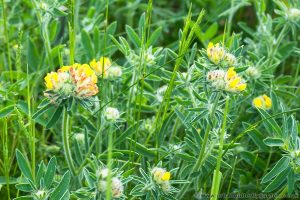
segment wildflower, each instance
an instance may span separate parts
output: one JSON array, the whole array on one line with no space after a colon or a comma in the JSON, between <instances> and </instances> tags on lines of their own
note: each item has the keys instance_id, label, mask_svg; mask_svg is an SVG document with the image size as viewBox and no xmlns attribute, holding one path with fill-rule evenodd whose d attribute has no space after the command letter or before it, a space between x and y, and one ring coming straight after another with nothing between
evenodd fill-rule
<instances>
[{"instance_id":1,"label":"wildflower","mask_svg":"<svg viewBox=\"0 0 300 200\"><path fill-rule=\"evenodd\" d=\"M287 15L289 19L294 20L296 20L300 18L300 10L296 8L290 8L288 11Z\"/></svg>"},{"instance_id":2,"label":"wildflower","mask_svg":"<svg viewBox=\"0 0 300 200\"><path fill-rule=\"evenodd\" d=\"M114 67L110 67L108 70L107 76L113 78L117 77L121 77L122 75L122 71L121 67L117 66L112 66Z\"/></svg>"},{"instance_id":3,"label":"wildflower","mask_svg":"<svg viewBox=\"0 0 300 200\"><path fill-rule=\"evenodd\" d=\"M227 63L229 66L235 66L237 62L237 61L236 57L232 54L230 53L226 53L224 57L224 59Z\"/></svg>"},{"instance_id":4,"label":"wildflower","mask_svg":"<svg viewBox=\"0 0 300 200\"><path fill-rule=\"evenodd\" d=\"M271 98L264 94L265 95L259 96L253 99L252 104L254 107L259 108L264 110L268 110L271 109L272 105L272 101Z\"/></svg>"},{"instance_id":5,"label":"wildflower","mask_svg":"<svg viewBox=\"0 0 300 200\"><path fill-rule=\"evenodd\" d=\"M124 189L124 187L120 179L116 177L113 177L112 180L112 196L115 198L119 198L123 195Z\"/></svg>"},{"instance_id":6,"label":"wildflower","mask_svg":"<svg viewBox=\"0 0 300 200\"><path fill-rule=\"evenodd\" d=\"M64 66L59 69L55 72L48 73L44 79L47 90L44 95L50 98L53 97L53 93L58 95L64 98L70 97L71 96L79 98L88 98L97 94L98 92L98 88L96 84L97 82L97 78L95 74L91 68L86 64L81 65L77 63L71 66Z\"/></svg>"},{"instance_id":7,"label":"wildflower","mask_svg":"<svg viewBox=\"0 0 300 200\"><path fill-rule=\"evenodd\" d=\"M223 60L226 53L224 48L219 45L219 43L218 43L214 45L214 44L210 42L207 48L207 55L210 60L215 64L218 64Z\"/></svg>"},{"instance_id":8,"label":"wildflower","mask_svg":"<svg viewBox=\"0 0 300 200\"><path fill-rule=\"evenodd\" d=\"M155 64L155 57L152 52L152 46L148 48L145 54L145 60L147 65L151 65Z\"/></svg>"},{"instance_id":9,"label":"wildflower","mask_svg":"<svg viewBox=\"0 0 300 200\"><path fill-rule=\"evenodd\" d=\"M109 121L116 121L118 118L119 120L120 114L119 112L118 109L111 107L107 107L104 113L105 118Z\"/></svg>"},{"instance_id":10,"label":"wildflower","mask_svg":"<svg viewBox=\"0 0 300 200\"><path fill-rule=\"evenodd\" d=\"M171 173L162 168L161 168L156 167L152 169L151 173L153 176L154 182L155 180L158 184L162 184L162 183L170 180L171 174Z\"/></svg>"},{"instance_id":11,"label":"wildflower","mask_svg":"<svg viewBox=\"0 0 300 200\"><path fill-rule=\"evenodd\" d=\"M98 60L100 61L96 61L95 59L90 62L90 65L95 72L97 76L102 76L103 78L107 78L108 73L108 69L110 68L112 64L109 58L105 57L102 57Z\"/></svg>"},{"instance_id":12,"label":"wildflower","mask_svg":"<svg viewBox=\"0 0 300 200\"><path fill-rule=\"evenodd\" d=\"M234 71L234 67L232 67L228 69L227 73L225 78L227 83L225 89L226 90L232 92L240 92L245 90L247 85L246 84L242 78L238 76L235 70Z\"/></svg>"},{"instance_id":13,"label":"wildflower","mask_svg":"<svg viewBox=\"0 0 300 200\"><path fill-rule=\"evenodd\" d=\"M34 195L37 199L44 199L46 196L46 191L42 190L38 190Z\"/></svg>"},{"instance_id":14,"label":"wildflower","mask_svg":"<svg viewBox=\"0 0 300 200\"><path fill-rule=\"evenodd\" d=\"M78 133L75 135L75 139L78 143L82 143L80 144L84 143L85 137L86 136L82 133Z\"/></svg>"},{"instance_id":15,"label":"wildflower","mask_svg":"<svg viewBox=\"0 0 300 200\"><path fill-rule=\"evenodd\" d=\"M109 173L109 169L107 168L102 168L104 169L99 169L97 172L97 177L99 177L103 179L107 178L107 177Z\"/></svg>"},{"instance_id":16,"label":"wildflower","mask_svg":"<svg viewBox=\"0 0 300 200\"><path fill-rule=\"evenodd\" d=\"M162 190L166 193L170 192L171 188L171 184L167 181L168 182L163 182L161 185Z\"/></svg>"},{"instance_id":17,"label":"wildflower","mask_svg":"<svg viewBox=\"0 0 300 200\"><path fill-rule=\"evenodd\" d=\"M229 68L227 72L226 72L222 70L214 70L210 72L208 72L207 77L207 81L208 79L211 83L212 81L212 86L216 88L216 89L223 90L230 92L240 92L245 90L247 85L246 84L244 80L238 75L234 69L234 67L230 67L232 68Z\"/></svg>"},{"instance_id":18,"label":"wildflower","mask_svg":"<svg viewBox=\"0 0 300 200\"><path fill-rule=\"evenodd\" d=\"M159 102L162 102L164 97L164 95L166 91L168 86L166 85L165 85L161 87L157 90L156 97Z\"/></svg>"},{"instance_id":19,"label":"wildflower","mask_svg":"<svg viewBox=\"0 0 300 200\"><path fill-rule=\"evenodd\" d=\"M246 70L246 74L250 77L254 79L256 79L260 77L261 75L260 71L256 68L254 67L250 67Z\"/></svg>"},{"instance_id":20,"label":"wildflower","mask_svg":"<svg viewBox=\"0 0 300 200\"><path fill-rule=\"evenodd\" d=\"M100 180L97 185L98 190L101 192L105 192L107 188L107 182L104 180Z\"/></svg>"}]
</instances>

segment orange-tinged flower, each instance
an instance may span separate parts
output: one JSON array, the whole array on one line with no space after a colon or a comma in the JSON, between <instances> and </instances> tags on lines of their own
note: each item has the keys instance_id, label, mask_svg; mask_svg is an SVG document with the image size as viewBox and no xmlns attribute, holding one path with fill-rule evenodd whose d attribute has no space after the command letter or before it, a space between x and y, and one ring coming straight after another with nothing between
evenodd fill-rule
<instances>
[{"instance_id":1,"label":"orange-tinged flower","mask_svg":"<svg viewBox=\"0 0 300 200\"><path fill-rule=\"evenodd\" d=\"M259 96L253 99L252 104L254 107L259 108L264 110L268 110L271 109L272 105L272 101L271 98L264 94L264 95Z\"/></svg>"}]
</instances>

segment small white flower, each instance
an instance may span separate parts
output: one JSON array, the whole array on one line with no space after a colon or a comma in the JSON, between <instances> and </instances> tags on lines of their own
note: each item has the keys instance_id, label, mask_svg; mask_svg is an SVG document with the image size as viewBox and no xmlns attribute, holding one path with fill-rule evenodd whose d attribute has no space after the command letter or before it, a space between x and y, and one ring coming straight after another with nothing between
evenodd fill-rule
<instances>
[{"instance_id":1,"label":"small white flower","mask_svg":"<svg viewBox=\"0 0 300 200\"><path fill-rule=\"evenodd\" d=\"M97 176L98 177L103 179L107 178L107 177L109 173L109 169L108 168L105 168L97 170L97 174L96 172Z\"/></svg>"},{"instance_id":2,"label":"small white flower","mask_svg":"<svg viewBox=\"0 0 300 200\"><path fill-rule=\"evenodd\" d=\"M118 118L119 120L120 114L119 112L118 109L111 107L107 107L104 113L105 118L109 121L116 121Z\"/></svg>"},{"instance_id":3,"label":"small white flower","mask_svg":"<svg viewBox=\"0 0 300 200\"><path fill-rule=\"evenodd\" d=\"M157 92L156 97L159 102L162 102L166 91L168 87L169 86L165 85L163 86L159 88L158 88Z\"/></svg>"},{"instance_id":4,"label":"small white flower","mask_svg":"<svg viewBox=\"0 0 300 200\"><path fill-rule=\"evenodd\" d=\"M171 188L171 183L170 185L169 181L165 181L167 182L163 182L161 185L162 190L166 193L170 192Z\"/></svg>"},{"instance_id":5,"label":"small white flower","mask_svg":"<svg viewBox=\"0 0 300 200\"><path fill-rule=\"evenodd\" d=\"M101 192L105 192L107 189L107 185L106 181L102 180L101 179L98 183L98 190Z\"/></svg>"},{"instance_id":6,"label":"small white flower","mask_svg":"<svg viewBox=\"0 0 300 200\"><path fill-rule=\"evenodd\" d=\"M42 190L38 190L34 195L36 198L40 199L44 199L46 195L46 191Z\"/></svg>"},{"instance_id":7,"label":"small white flower","mask_svg":"<svg viewBox=\"0 0 300 200\"><path fill-rule=\"evenodd\" d=\"M256 79L260 77L261 75L260 71L256 68L254 67L250 67L246 70L246 74L250 77L254 79Z\"/></svg>"},{"instance_id":8,"label":"small white flower","mask_svg":"<svg viewBox=\"0 0 300 200\"><path fill-rule=\"evenodd\" d=\"M123 195L124 189L124 187L120 179L116 177L112 178L112 196L115 198L119 198Z\"/></svg>"},{"instance_id":9,"label":"small white flower","mask_svg":"<svg viewBox=\"0 0 300 200\"><path fill-rule=\"evenodd\" d=\"M122 75L122 71L121 67L117 66L112 66L114 67L110 67L108 70L108 76L113 78L116 77L121 77Z\"/></svg>"},{"instance_id":10,"label":"small white flower","mask_svg":"<svg viewBox=\"0 0 300 200\"><path fill-rule=\"evenodd\" d=\"M299 19L300 17L300 10L296 8L291 8L288 10L288 14L287 14L289 19L294 20Z\"/></svg>"},{"instance_id":11,"label":"small white flower","mask_svg":"<svg viewBox=\"0 0 300 200\"><path fill-rule=\"evenodd\" d=\"M85 137L86 136L82 133L77 133L75 136L75 140L80 143L84 143Z\"/></svg>"},{"instance_id":12,"label":"small white flower","mask_svg":"<svg viewBox=\"0 0 300 200\"><path fill-rule=\"evenodd\" d=\"M226 53L225 56L225 60L229 65L230 66L235 66L237 62L237 61L236 57L232 54L230 53Z\"/></svg>"}]
</instances>

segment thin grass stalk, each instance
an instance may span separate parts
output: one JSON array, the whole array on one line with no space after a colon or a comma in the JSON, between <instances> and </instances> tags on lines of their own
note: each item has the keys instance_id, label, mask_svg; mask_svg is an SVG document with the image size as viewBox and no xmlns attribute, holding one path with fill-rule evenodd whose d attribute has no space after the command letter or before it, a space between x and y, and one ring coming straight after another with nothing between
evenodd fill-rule
<instances>
[{"instance_id":1,"label":"thin grass stalk","mask_svg":"<svg viewBox=\"0 0 300 200\"><path fill-rule=\"evenodd\" d=\"M211 191L212 200L217 200L218 193L220 189L220 182L222 177L222 173L220 171L221 164L222 158L223 147L224 143L225 131L227 121L227 117L229 105L230 98L227 95L225 106L223 120L221 132L220 138L220 142L218 151L218 155L216 167L214 174L215 175L213 181L213 183Z\"/></svg>"},{"instance_id":2,"label":"thin grass stalk","mask_svg":"<svg viewBox=\"0 0 300 200\"><path fill-rule=\"evenodd\" d=\"M108 139L108 155L107 164L108 172L107 181L106 196L106 200L110 200L111 198L112 178L112 165L113 161L112 158L113 140L113 133L112 128L113 124L111 122L109 126Z\"/></svg>"},{"instance_id":3,"label":"thin grass stalk","mask_svg":"<svg viewBox=\"0 0 300 200\"><path fill-rule=\"evenodd\" d=\"M7 13L6 6L4 0L1 1L2 7L2 12L3 24L4 34L5 42L5 46L7 57L7 62L10 72L10 81L13 82L13 76L12 71L13 71L11 59L10 50L10 44L8 32L7 25Z\"/></svg>"},{"instance_id":4,"label":"thin grass stalk","mask_svg":"<svg viewBox=\"0 0 300 200\"><path fill-rule=\"evenodd\" d=\"M141 46L140 51L139 70L139 76L141 77L139 82L141 82L140 87L139 100L138 104L139 106L136 121L140 121L141 116L142 100L143 93L144 89L144 82L145 78L144 77L146 70L146 65L145 54L147 50L148 49L145 49L146 44L149 37L150 31L151 16L152 10L152 0L149 0L146 15L146 23L143 28L142 31ZM139 126L137 126L135 132L135 139L133 140L137 141ZM134 161L134 155L135 157L134 153L133 156L129 156L132 158L132 164ZM135 151L136 146L136 142L134 145L133 151ZM137 88L139 85L140 84L137 84ZM140 156L139 159L137 160L140 160ZM137 105L137 103L134 104Z\"/></svg>"},{"instance_id":5,"label":"thin grass stalk","mask_svg":"<svg viewBox=\"0 0 300 200\"><path fill-rule=\"evenodd\" d=\"M9 171L9 166L8 149L8 135L7 122L7 118L4 118L3 121L3 129L2 142L3 160L3 167L5 179L6 183L7 195L8 200L10 200L10 187L9 182L10 184Z\"/></svg>"},{"instance_id":6,"label":"thin grass stalk","mask_svg":"<svg viewBox=\"0 0 300 200\"><path fill-rule=\"evenodd\" d=\"M69 33L69 41L70 61L70 65L74 64L75 60L75 40L76 36L75 23L75 19L74 21L75 15L75 0L68 0L69 8L70 12L68 21Z\"/></svg>"},{"instance_id":7,"label":"thin grass stalk","mask_svg":"<svg viewBox=\"0 0 300 200\"><path fill-rule=\"evenodd\" d=\"M42 37L45 46L47 59L51 69L54 69L53 59L52 56L51 52L52 52L50 40L48 29L48 21L45 27L45 24L44 26L45 21L44 21L40 12L40 10L36 1L37 0L31 0L33 6L35 10L39 25L43 28L41 29L42 33Z\"/></svg>"},{"instance_id":8,"label":"thin grass stalk","mask_svg":"<svg viewBox=\"0 0 300 200\"><path fill-rule=\"evenodd\" d=\"M229 194L231 187L232 182L234 173L235 173L236 161L237 161L237 157L236 155L234 162L232 171L229 183L226 195L226 200L228 200L229 196Z\"/></svg>"},{"instance_id":9,"label":"thin grass stalk","mask_svg":"<svg viewBox=\"0 0 300 200\"><path fill-rule=\"evenodd\" d=\"M199 156L192 170L187 179L188 181L192 181L193 177L190 175L194 172L198 171L200 168L202 166L205 155L205 151L207 144L209 136L209 134L212 128L210 124L208 122L204 136L203 142L201 146L201 150L200 151ZM222 93L218 92L217 96L213 105L212 111L213 112L209 113L214 125L215 119L215 113L221 94ZM185 184L180 191L177 196L178 199L182 199L189 188L191 183L192 182Z\"/></svg>"},{"instance_id":10,"label":"thin grass stalk","mask_svg":"<svg viewBox=\"0 0 300 200\"><path fill-rule=\"evenodd\" d=\"M173 75L176 75L176 73L182 61L183 57L184 54L181 54L183 46L184 42L185 43L189 28L191 21L191 7L188 14L188 15L186 19L184 28L183 29L181 41L179 43L179 54L178 58L175 59L176 64L173 71L172 76L173 78ZM165 105L165 100L170 89L169 90L170 86L172 80L172 78L169 83L168 87L163 99L162 103L156 116L155 122L156 130L155 132L160 129L160 124L161 124L160 120L160 116L162 112L163 108L164 103ZM150 133L147 138L144 144L146 145L149 141L151 138L153 133Z\"/></svg>"},{"instance_id":11,"label":"thin grass stalk","mask_svg":"<svg viewBox=\"0 0 300 200\"><path fill-rule=\"evenodd\" d=\"M69 168L73 176L76 175L76 170L73 161L70 147L69 140L70 132L71 134L70 118L69 116L66 108L64 108L63 115L62 131L63 131L62 135L63 147L66 160Z\"/></svg>"},{"instance_id":12,"label":"thin grass stalk","mask_svg":"<svg viewBox=\"0 0 300 200\"><path fill-rule=\"evenodd\" d=\"M176 61L174 69L172 73L171 79L170 79L167 90L164 96L163 101L159 110L156 118L156 122L155 122L157 126L155 130L160 130L163 121L165 120L167 112L169 108L170 99L171 95L174 85L176 76L177 76L177 72L184 58L180 56ZM194 35L195 30L198 25L201 21L204 15L204 11L202 10L198 16L198 17L195 24L193 25L191 30L189 34L187 34L187 31L189 27L190 23L191 13L189 13L189 16L183 32L182 39L181 43L180 41L180 46L179 55L184 55L186 54L191 43ZM147 143L150 138L150 134L149 136L146 141ZM156 140L156 148L158 145L158 140Z\"/></svg>"}]
</instances>

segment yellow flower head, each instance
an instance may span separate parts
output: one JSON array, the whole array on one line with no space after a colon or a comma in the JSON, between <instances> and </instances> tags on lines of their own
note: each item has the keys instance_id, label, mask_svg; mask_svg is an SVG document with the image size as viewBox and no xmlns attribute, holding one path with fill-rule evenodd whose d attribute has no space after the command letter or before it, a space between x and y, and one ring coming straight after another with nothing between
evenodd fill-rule
<instances>
[{"instance_id":1,"label":"yellow flower head","mask_svg":"<svg viewBox=\"0 0 300 200\"><path fill-rule=\"evenodd\" d=\"M88 64L80 64L76 63L70 66L64 66L59 69L55 72L48 73L45 79L45 83L48 90L52 90L57 93L63 96L73 96L83 98L85 98L96 95L98 92L98 88L96 84L97 82L97 77L94 72ZM45 95L49 97L49 93Z\"/></svg>"},{"instance_id":2,"label":"yellow flower head","mask_svg":"<svg viewBox=\"0 0 300 200\"><path fill-rule=\"evenodd\" d=\"M219 45L219 43L215 44L215 45L211 42L210 42L207 48L207 55L210 60L215 64L219 64L224 58L225 54L226 53L224 48Z\"/></svg>"},{"instance_id":3,"label":"yellow flower head","mask_svg":"<svg viewBox=\"0 0 300 200\"><path fill-rule=\"evenodd\" d=\"M260 109L267 110L271 109L272 105L272 101L271 98L264 94L265 95L259 96L253 99L252 104L255 107Z\"/></svg>"},{"instance_id":4,"label":"yellow flower head","mask_svg":"<svg viewBox=\"0 0 300 200\"><path fill-rule=\"evenodd\" d=\"M235 67L230 67L227 72L226 75L225 81L227 82L227 86L225 90L233 92L240 92L245 90L247 86L247 85L244 81L237 73L234 68Z\"/></svg>"},{"instance_id":5,"label":"yellow flower head","mask_svg":"<svg viewBox=\"0 0 300 200\"><path fill-rule=\"evenodd\" d=\"M106 78L107 76L107 72L109 68L110 68L112 64L109 58L105 57L102 57L98 60L100 61L96 61L95 59L90 62L90 65L95 72L98 76L102 76L103 74L103 78Z\"/></svg>"},{"instance_id":6,"label":"yellow flower head","mask_svg":"<svg viewBox=\"0 0 300 200\"><path fill-rule=\"evenodd\" d=\"M50 72L52 73L48 73L44 79L45 80L45 84L47 89L50 90L54 89L56 84L58 83L58 73L54 72Z\"/></svg>"},{"instance_id":7,"label":"yellow flower head","mask_svg":"<svg viewBox=\"0 0 300 200\"><path fill-rule=\"evenodd\" d=\"M153 168L151 172L153 176L154 182L155 180L158 184L162 184L169 181L171 177L171 173L162 168L156 167L154 168Z\"/></svg>"}]
</instances>

